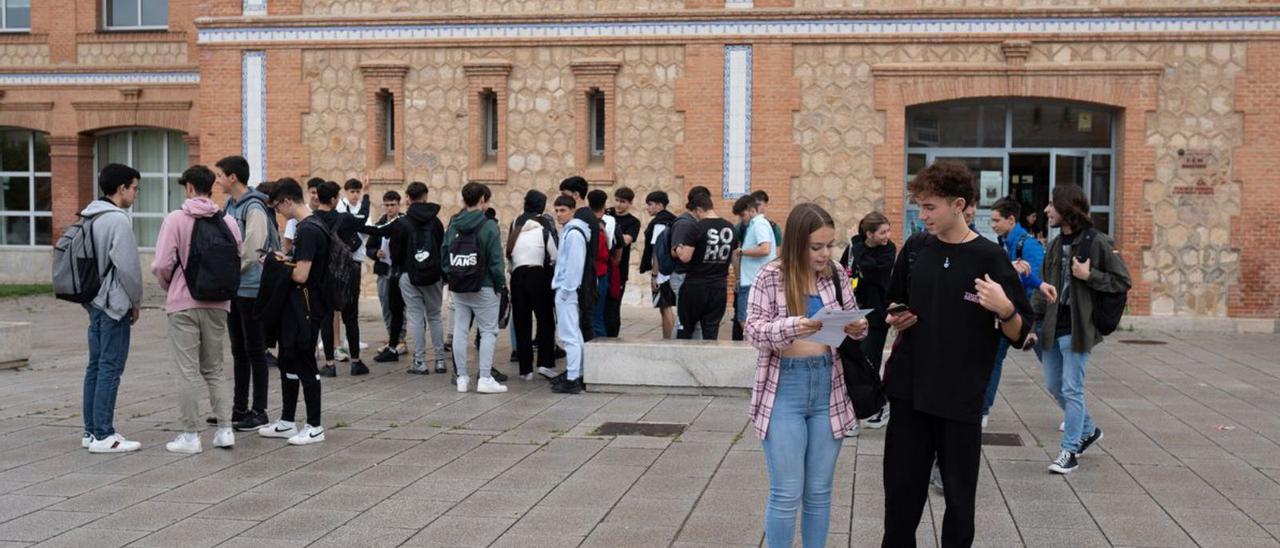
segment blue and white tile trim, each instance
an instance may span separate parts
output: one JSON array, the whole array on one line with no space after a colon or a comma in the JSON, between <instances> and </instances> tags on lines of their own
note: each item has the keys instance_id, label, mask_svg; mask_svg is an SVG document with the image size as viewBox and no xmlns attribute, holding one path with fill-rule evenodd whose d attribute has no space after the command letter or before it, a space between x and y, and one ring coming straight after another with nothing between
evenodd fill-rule
<instances>
[{"instance_id":1,"label":"blue and white tile trim","mask_svg":"<svg viewBox=\"0 0 1280 548\"><path fill-rule=\"evenodd\" d=\"M254 186L266 179L266 167L267 143L265 135L266 95L266 57L264 51L245 51L242 55L242 152L251 167L249 185Z\"/></svg>"},{"instance_id":2,"label":"blue and white tile trim","mask_svg":"<svg viewBox=\"0 0 1280 548\"><path fill-rule=\"evenodd\" d=\"M109 85L132 84L185 84L194 85L199 84L200 77L198 72L150 72L144 73L96 72L34 73L0 73L0 86L55 85Z\"/></svg>"},{"instance_id":3,"label":"blue and white tile trim","mask_svg":"<svg viewBox=\"0 0 1280 548\"><path fill-rule=\"evenodd\" d=\"M727 198L736 198L750 192L751 164L752 93L752 45L730 45L725 47L724 58L724 100L722 197Z\"/></svg>"},{"instance_id":4,"label":"blue and white tile trim","mask_svg":"<svg viewBox=\"0 0 1280 548\"><path fill-rule=\"evenodd\" d=\"M267 0L243 0L243 15L248 16L263 16L267 15Z\"/></svg>"},{"instance_id":5,"label":"blue and white tile trim","mask_svg":"<svg viewBox=\"0 0 1280 548\"><path fill-rule=\"evenodd\" d=\"M1227 33L1280 31L1280 16L1241 16L1237 17L1121 17L1051 18L867 19L803 20L799 19L691 21L670 20L561 23L499 23L293 27L213 28L199 31L198 42L202 44L253 42L286 43L310 41L355 42L390 40L651 38L702 38L718 36L886 36L908 34L1101 34L1213 32Z\"/></svg>"}]
</instances>

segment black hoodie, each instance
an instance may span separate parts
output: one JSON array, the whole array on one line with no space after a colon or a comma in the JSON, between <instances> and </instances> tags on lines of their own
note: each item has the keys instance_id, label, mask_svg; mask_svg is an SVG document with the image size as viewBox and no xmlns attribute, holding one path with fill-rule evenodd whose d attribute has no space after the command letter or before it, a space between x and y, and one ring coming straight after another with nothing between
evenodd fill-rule
<instances>
[{"instance_id":1,"label":"black hoodie","mask_svg":"<svg viewBox=\"0 0 1280 548\"><path fill-rule=\"evenodd\" d=\"M392 264L391 275L396 276L404 272L404 266L413 252L411 243L414 230L420 226L428 227L438 246L444 241L444 226L438 217L440 206L434 203L411 203L405 215L388 224L380 226L362 226L359 231L372 236L389 238L389 251Z\"/></svg>"},{"instance_id":2,"label":"black hoodie","mask_svg":"<svg viewBox=\"0 0 1280 548\"><path fill-rule=\"evenodd\" d=\"M867 317L872 327L887 328L885 321L885 309L890 276L896 257L896 247L892 240L881 246L871 247L866 246L865 236L860 234L852 238L840 261L852 278L858 278L855 294L859 308L876 310Z\"/></svg>"}]
</instances>

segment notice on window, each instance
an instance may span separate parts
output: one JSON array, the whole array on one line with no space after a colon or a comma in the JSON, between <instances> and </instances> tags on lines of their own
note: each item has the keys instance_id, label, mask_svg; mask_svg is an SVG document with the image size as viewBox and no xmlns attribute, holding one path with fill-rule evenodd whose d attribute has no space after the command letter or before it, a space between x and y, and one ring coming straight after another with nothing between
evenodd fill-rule
<instances>
[{"instance_id":1,"label":"notice on window","mask_svg":"<svg viewBox=\"0 0 1280 548\"><path fill-rule=\"evenodd\" d=\"M1078 114L1077 121L1077 128L1079 132L1088 132L1092 131L1092 113L1083 112Z\"/></svg>"},{"instance_id":2,"label":"notice on window","mask_svg":"<svg viewBox=\"0 0 1280 548\"><path fill-rule=\"evenodd\" d=\"M1003 191L1003 184L1002 172L998 171L980 171L980 196L979 205L982 207L989 207L1002 197Z\"/></svg>"}]
</instances>

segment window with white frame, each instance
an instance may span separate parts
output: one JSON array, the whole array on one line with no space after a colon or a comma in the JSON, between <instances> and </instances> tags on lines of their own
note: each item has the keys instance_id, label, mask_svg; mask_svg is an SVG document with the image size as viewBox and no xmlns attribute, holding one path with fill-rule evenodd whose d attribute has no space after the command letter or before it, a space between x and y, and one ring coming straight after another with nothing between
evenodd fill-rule
<instances>
[{"instance_id":1,"label":"window with white frame","mask_svg":"<svg viewBox=\"0 0 1280 548\"><path fill-rule=\"evenodd\" d=\"M599 160L605 156L606 146L606 107L604 91L593 88L588 94L588 123L590 139L590 155L592 160Z\"/></svg>"},{"instance_id":2,"label":"window with white frame","mask_svg":"<svg viewBox=\"0 0 1280 548\"><path fill-rule=\"evenodd\" d=\"M164 216L169 212L180 208L185 198L185 189L177 182L188 163L188 148L181 132L155 129L135 129L101 134L96 138L95 157L95 175L108 163L119 163L133 167L141 173L137 198L131 209L135 236L140 247L154 247Z\"/></svg>"},{"instance_id":3,"label":"window with white frame","mask_svg":"<svg viewBox=\"0 0 1280 548\"><path fill-rule=\"evenodd\" d=\"M497 160L499 145L499 114L497 94L491 90L487 90L481 94L484 117L484 156L487 162Z\"/></svg>"},{"instance_id":4,"label":"window with white frame","mask_svg":"<svg viewBox=\"0 0 1280 548\"><path fill-rule=\"evenodd\" d=\"M163 30L168 28L168 0L103 0L103 18L104 27L109 30Z\"/></svg>"},{"instance_id":5,"label":"window with white frame","mask_svg":"<svg viewBox=\"0 0 1280 548\"><path fill-rule=\"evenodd\" d=\"M15 32L30 31L30 22L31 0L0 0L0 31L9 32Z\"/></svg>"},{"instance_id":6,"label":"window with white frame","mask_svg":"<svg viewBox=\"0 0 1280 548\"><path fill-rule=\"evenodd\" d=\"M28 130L16 129L2 129L0 133L0 244L14 246L50 245L52 230L51 210L52 200L50 149L45 134Z\"/></svg>"}]
</instances>

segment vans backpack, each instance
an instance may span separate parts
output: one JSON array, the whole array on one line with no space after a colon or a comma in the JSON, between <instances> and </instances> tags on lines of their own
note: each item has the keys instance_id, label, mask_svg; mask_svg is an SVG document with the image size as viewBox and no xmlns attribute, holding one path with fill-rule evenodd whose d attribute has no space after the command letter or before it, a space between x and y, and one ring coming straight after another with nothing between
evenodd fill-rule
<instances>
[{"instance_id":1,"label":"vans backpack","mask_svg":"<svg viewBox=\"0 0 1280 548\"><path fill-rule=\"evenodd\" d=\"M485 277L485 262L482 256L478 239L478 234L484 224L480 225L469 231L458 230L449 248L450 260L449 287L451 291L457 293L477 293L482 288Z\"/></svg>"},{"instance_id":2,"label":"vans backpack","mask_svg":"<svg viewBox=\"0 0 1280 548\"><path fill-rule=\"evenodd\" d=\"M411 234L411 251L412 255L407 262L405 267L412 285L420 287L433 285L442 278L442 270L439 254L440 246L434 239L429 226L423 225L415 225Z\"/></svg>"},{"instance_id":3,"label":"vans backpack","mask_svg":"<svg viewBox=\"0 0 1280 548\"><path fill-rule=\"evenodd\" d=\"M198 301L228 301L235 297L240 285L240 258L239 248L234 235L224 221L224 212L220 211L213 216L195 219L185 265L180 259L174 269L181 268L192 298Z\"/></svg>"},{"instance_id":4,"label":"vans backpack","mask_svg":"<svg viewBox=\"0 0 1280 548\"><path fill-rule=\"evenodd\" d=\"M98 268L96 245L93 238L92 224L100 214L92 216L82 216L65 230L54 247L52 261L52 283L56 298L70 302L83 304L92 302L99 293L103 281L114 271L115 265L109 262L105 271L100 272Z\"/></svg>"},{"instance_id":5,"label":"vans backpack","mask_svg":"<svg viewBox=\"0 0 1280 548\"><path fill-rule=\"evenodd\" d=\"M321 292L321 296L331 310L340 310L345 308L352 288L353 281L352 273L353 269L350 252L350 247L340 237L337 232L337 227L330 227L318 217L313 215L304 220L317 226L328 236L327 263L327 270Z\"/></svg>"}]
</instances>

